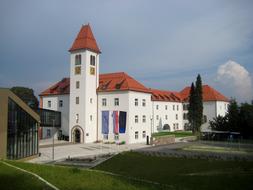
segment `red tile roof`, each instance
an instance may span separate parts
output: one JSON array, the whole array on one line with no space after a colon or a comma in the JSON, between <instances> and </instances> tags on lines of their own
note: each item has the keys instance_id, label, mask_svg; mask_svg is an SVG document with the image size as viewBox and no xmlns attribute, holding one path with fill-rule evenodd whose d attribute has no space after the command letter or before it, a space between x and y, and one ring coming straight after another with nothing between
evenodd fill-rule
<instances>
[{"instance_id":1,"label":"red tile roof","mask_svg":"<svg viewBox=\"0 0 253 190\"><path fill-rule=\"evenodd\" d=\"M98 92L119 91L124 91L128 90L140 92L151 93L151 91L143 85L130 76L123 72L118 73L100 74L99 79L99 86L97 90ZM70 82L69 78L63 78L62 80L52 86L41 93L40 96L54 95L69 94L69 90Z\"/></svg>"},{"instance_id":2,"label":"red tile roof","mask_svg":"<svg viewBox=\"0 0 253 190\"><path fill-rule=\"evenodd\" d=\"M63 78L63 79L50 87L42 92L39 96L56 95L60 95L69 94L70 88L70 79L68 78Z\"/></svg>"},{"instance_id":3,"label":"red tile roof","mask_svg":"<svg viewBox=\"0 0 253 190\"><path fill-rule=\"evenodd\" d=\"M122 91L127 90L136 91L140 92L151 93L151 91L143 85L136 80L125 73L124 72L121 72L117 73L113 73L105 74L101 74L99 78L99 83L98 92L107 91Z\"/></svg>"},{"instance_id":4,"label":"red tile roof","mask_svg":"<svg viewBox=\"0 0 253 190\"><path fill-rule=\"evenodd\" d=\"M101 52L97 44L96 39L95 39L90 26L89 24L83 26L82 27L77 36L75 40L72 45L73 46L69 49L70 53L72 51L83 49L87 49L93 51L97 53L101 53Z\"/></svg>"},{"instance_id":5,"label":"red tile roof","mask_svg":"<svg viewBox=\"0 0 253 190\"><path fill-rule=\"evenodd\" d=\"M203 85L202 89L203 91L203 101L224 101L229 102L229 99L213 88L208 85ZM183 101L188 101L189 96L190 92L190 87L185 87L180 93Z\"/></svg>"},{"instance_id":6,"label":"red tile roof","mask_svg":"<svg viewBox=\"0 0 253 190\"><path fill-rule=\"evenodd\" d=\"M153 101L160 101L175 102L181 102L181 98L179 94L180 93L175 92L160 90L154 89L150 89L152 90L152 94L151 99Z\"/></svg>"}]
</instances>

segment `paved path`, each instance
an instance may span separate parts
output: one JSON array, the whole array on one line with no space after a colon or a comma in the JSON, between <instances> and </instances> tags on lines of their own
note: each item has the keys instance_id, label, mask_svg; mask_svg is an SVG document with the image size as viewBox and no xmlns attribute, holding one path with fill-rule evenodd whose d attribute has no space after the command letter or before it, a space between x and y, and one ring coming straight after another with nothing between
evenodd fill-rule
<instances>
[{"instance_id":1,"label":"paved path","mask_svg":"<svg viewBox=\"0 0 253 190\"><path fill-rule=\"evenodd\" d=\"M123 145L109 144L95 143L91 143L89 144L64 144L56 146L55 145L54 152L54 160L56 161L63 160L69 157L83 157L94 156L103 154L114 153L125 151L134 150L147 147L149 146L144 144L145 143L139 144L133 144ZM52 147L43 147L45 148L40 148L39 151L41 154L41 156L37 158L30 160L29 161L29 162L38 163L48 163L53 161L52 158Z\"/></svg>"}]
</instances>

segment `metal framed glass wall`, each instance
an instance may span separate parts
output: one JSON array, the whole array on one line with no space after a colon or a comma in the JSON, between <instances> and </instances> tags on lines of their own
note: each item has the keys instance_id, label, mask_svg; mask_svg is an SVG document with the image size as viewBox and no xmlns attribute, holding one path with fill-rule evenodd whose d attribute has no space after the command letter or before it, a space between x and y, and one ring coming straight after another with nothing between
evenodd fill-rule
<instances>
[{"instance_id":1,"label":"metal framed glass wall","mask_svg":"<svg viewBox=\"0 0 253 190\"><path fill-rule=\"evenodd\" d=\"M9 97L8 102L8 124L7 145L7 158L10 159L19 159L31 156L37 154L38 154L38 125L37 121L26 112L18 105L11 99Z\"/></svg>"}]
</instances>

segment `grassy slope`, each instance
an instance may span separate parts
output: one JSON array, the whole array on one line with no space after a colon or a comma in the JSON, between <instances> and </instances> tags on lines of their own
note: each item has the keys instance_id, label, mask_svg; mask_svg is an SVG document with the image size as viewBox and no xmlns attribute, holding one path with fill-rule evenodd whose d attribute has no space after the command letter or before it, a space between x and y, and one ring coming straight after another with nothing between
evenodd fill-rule
<instances>
[{"instance_id":1,"label":"grassy slope","mask_svg":"<svg viewBox=\"0 0 253 190\"><path fill-rule=\"evenodd\" d=\"M122 177L118 177L105 174L93 171L83 170L75 168L69 167L65 167L46 165L31 164L27 163L8 161L10 163L19 167L33 172L39 175L57 187L61 189L68 190L79 190L83 189L94 190L125 190L144 190L159 189L157 185L152 187L151 185L143 182L138 182L131 180L127 180ZM35 189L37 188L32 188Z\"/></svg>"},{"instance_id":2,"label":"grassy slope","mask_svg":"<svg viewBox=\"0 0 253 190\"><path fill-rule=\"evenodd\" d=\"M171 185L176 189L222 189L222 190L229 189L229 190L236 189L252 189L253 169L253 162L226 161L218 160L208 160L188 159L180 158L162 157L146 156L139 153L127 152L129 153L120 154L96 167L96 169L117 173L128 176L133 176L166 184Z\"/></svg>"},{"instance_id":3,"label":"grassy slope","mask_svg":"<svg viewBox=\"0 0 253 190\"><path fill-rule=\"evenodd\" d=\"M0 163L0 185L1 189L8 190L18 189L19 190L42 190L47 190L52 189L49 187L44 183L39 180L33 176L5 165L2 163Z\"/></svg>"},{"instance_id":4,"label":"grassy slope","mask_svg":"<svg viewBox=\"0 0 253 190\"><path fill-rule=\"evenodd\" d=\"M175 135L176 138L181 137L194 136L191 131L176 131L174 132L160 132L152 134L152 136L156 137L157 136L162 136L171 135Z\"/></svg>"}]
</instances>

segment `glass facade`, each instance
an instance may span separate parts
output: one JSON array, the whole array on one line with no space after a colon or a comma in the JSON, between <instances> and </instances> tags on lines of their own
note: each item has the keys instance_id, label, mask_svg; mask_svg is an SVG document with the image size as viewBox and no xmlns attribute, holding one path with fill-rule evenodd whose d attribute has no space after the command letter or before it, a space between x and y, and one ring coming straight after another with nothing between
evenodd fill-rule
<instances>
[{"instance_id":1,"label":"glass facade","mask_svg":"<svg viewBox=\"0 0 253 190\"><path fill-rule=\"evenodd\" d=\"M19 159L27 157L38 154L38 124L36 120L25 111L11 99L9 97L8 104L8 123L7 144L7 158L10 159Z\"/></svg>"}]
</instances>

